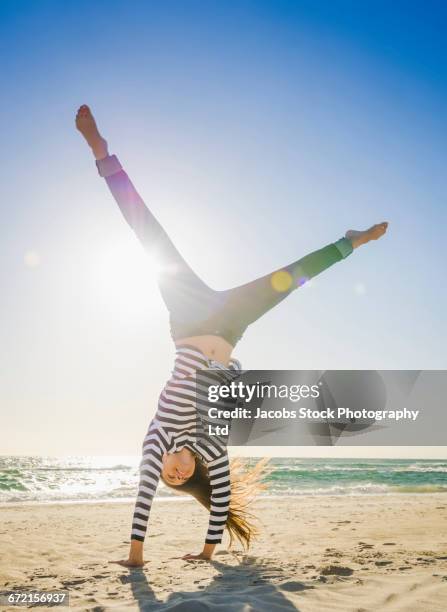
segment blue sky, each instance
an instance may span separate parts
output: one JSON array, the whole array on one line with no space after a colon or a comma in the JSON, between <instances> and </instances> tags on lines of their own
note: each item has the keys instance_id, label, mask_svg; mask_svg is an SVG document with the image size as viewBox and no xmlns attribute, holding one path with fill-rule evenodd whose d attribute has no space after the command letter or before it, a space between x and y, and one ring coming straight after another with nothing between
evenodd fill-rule
<instances>
[{"instance_id":1,"label":"blue sky","mask_svg":"<svg viewBox=\"0 0 447 612\"><path fill-rule=\"evenodd\" d=\"M6 453L134 453L154 411L160 388L171 373L173 350L166 316L149 263L96 172L92 157L74 127L74 114L81 102L90 104L113 152L117 153L141 193L193 267L212 286L220 289L246 282L339 238L349 228L363 228L382 220L390 221L389 236L368 246L294 294L248 330L235 352L246 368L304 369L343 368L446 368L445 197L447 79L445 31L447 12L444 2L309 2L48 2L13 1L0 2L0 42L2 61L2 131L0 201L1 370L0 397Z\"/></svg>"}]
</instances>

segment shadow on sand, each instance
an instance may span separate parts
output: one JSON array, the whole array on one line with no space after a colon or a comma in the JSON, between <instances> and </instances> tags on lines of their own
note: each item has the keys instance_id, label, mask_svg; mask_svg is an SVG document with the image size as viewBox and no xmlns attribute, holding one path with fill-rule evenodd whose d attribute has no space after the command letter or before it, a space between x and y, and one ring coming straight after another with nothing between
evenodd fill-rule
<instances>
[{"instance_id":1,"label":"shadow on sand","mask_svg":"<svg viewBox=\"0 0 447 612\"><path fill-rule=\"evenodd\" d=\"M259 561L252 557L245 556L237 566L229 566L217 561L210 562L219 573L203 588L194 592L180 591L171 593L166 601L159 601L149 583L148 578L143 569L131 569L128 575L121 576L121 581L131 585L133 596L141 611L206 612L216 610L220 610L224 612L258 612L268 611L299 612L298 608L286 598L284 592L297 592L315 588L298 581L287 581L278 586L269 582L268 575L277 572L275 565ZM240 579L242 573L246 580L246 584L239 589L235 581Z\"/></svg>"}]
</instances>

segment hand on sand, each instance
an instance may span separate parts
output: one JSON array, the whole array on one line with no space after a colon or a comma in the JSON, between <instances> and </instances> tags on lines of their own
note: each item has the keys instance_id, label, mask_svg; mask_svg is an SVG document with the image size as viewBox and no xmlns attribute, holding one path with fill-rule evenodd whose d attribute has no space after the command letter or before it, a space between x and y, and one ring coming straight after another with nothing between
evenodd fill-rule
<instances>
[{"instance_id":1,"label":"hand on sand","mask_svg":"<svg viewBox=\"0 0 447 612\"><path fill-rule=\"evenodd\" d=\"M124 560L112 561L109 561L109 563L116 564L129 568L139 568L143 567L146 563L145 561L135 561L128 559Z\"/></svg>"},{"instance_id":2,"label":"hand on sand","mask_svg":"<svg viewBox=\"0 0 447 612\"><path fill-rule=\"evenodd\" d=\"M207 561L211 560L211 557L202 553L198 554L187 554L181 557L181 559L189 561Z\"/></svg>"}]
</instances>

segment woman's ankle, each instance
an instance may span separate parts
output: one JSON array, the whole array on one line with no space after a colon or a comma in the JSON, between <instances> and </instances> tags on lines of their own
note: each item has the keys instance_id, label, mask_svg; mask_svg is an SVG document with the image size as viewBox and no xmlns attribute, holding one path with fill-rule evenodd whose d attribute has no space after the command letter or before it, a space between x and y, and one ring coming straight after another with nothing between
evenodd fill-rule
<instances>
[{"instance_id":1,"label":"woman's ankle","mask_svg":"<svg viewBox=\"0 0 447 612\"><path fill-rule=\"evenodd\" d=\"M101 137L98 141L91 144L91 149L96 160L98 161L105 158L109 156L107 141Z\"/></svg>"}]
</instances>

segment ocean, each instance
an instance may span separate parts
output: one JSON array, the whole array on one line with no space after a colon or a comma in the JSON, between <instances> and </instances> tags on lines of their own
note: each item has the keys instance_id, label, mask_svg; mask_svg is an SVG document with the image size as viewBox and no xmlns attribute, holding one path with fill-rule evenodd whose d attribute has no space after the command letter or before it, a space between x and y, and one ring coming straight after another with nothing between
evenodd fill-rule
<instances>
[{"instance_id":1,"label":"ocean","mask_svg":"<svg viewBox=\"0 0 447 612\"><path fill-rule=\"evenodd\" d=\"M447 492L447 460L341 459L281 459L271 459L271 469L265 480L268 486L264 495L277 496L326 495L357 495ZM139 458L135 456L93 457L74 457L64 458L0 456L0 504L105 501L133 500L137 491ZM174 494L161 483L158 493L161 497L172 498Z\"/></svg>"}]
</instances>

